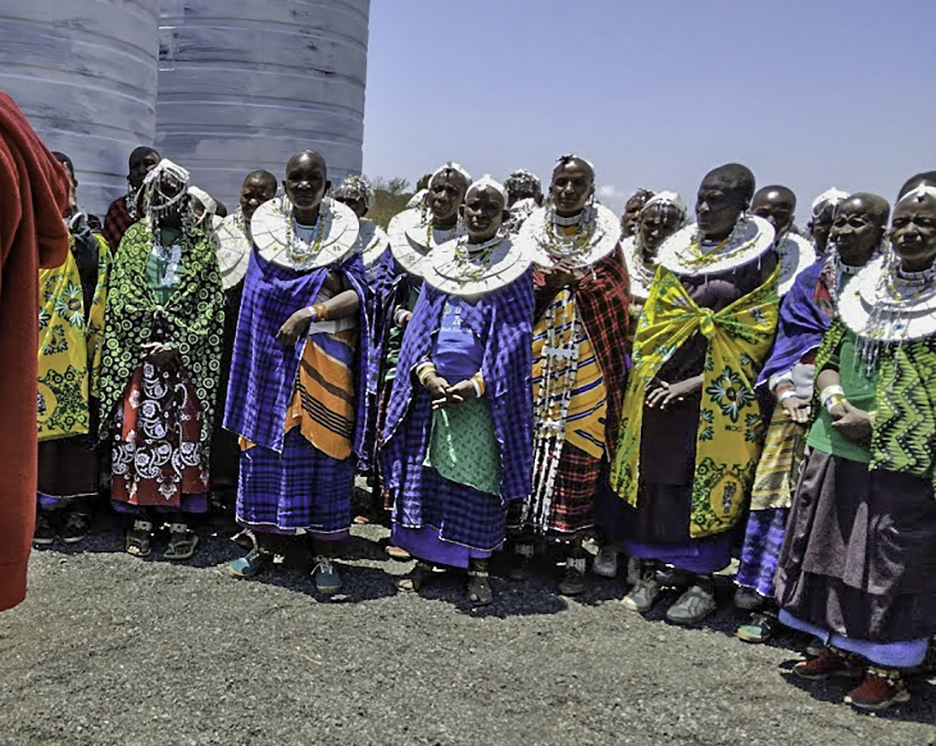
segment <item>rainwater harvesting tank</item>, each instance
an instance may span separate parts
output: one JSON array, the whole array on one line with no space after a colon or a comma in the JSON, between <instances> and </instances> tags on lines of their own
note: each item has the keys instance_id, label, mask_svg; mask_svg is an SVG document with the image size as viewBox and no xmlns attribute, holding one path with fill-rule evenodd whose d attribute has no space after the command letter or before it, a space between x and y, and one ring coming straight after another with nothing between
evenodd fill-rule
<instances>
[{"instance_id":1,"label":"rainwater harvesting tank","mask_svg":"<svg viewBox=\"0 0 936 746\"><path fill-rule=\"evenodd\" d=\"M49 148L63 152L72 157L80 184L78 196L85 209L103 215L110 201L126 192L127 159L133 147L153 144L155 138L159 0L6 0L0 4L0 89L11 95Z\"/></svg>"},{"instance_id":2,"label":"rainwater harvesting tank","mask_svg":"<svg viewBox=\"0 0 936 746\"><path fill-rule=\"evenodd\" d=\"M282 179L286 161L300 148L318 149L326 158L332 183L361 169L369 10L369 0L161 0L159 93L157 105L157 141L160 152L192 171L192 181L234 209L244 175L257 168L266 168Z\"/></svg>"}]
</instances>

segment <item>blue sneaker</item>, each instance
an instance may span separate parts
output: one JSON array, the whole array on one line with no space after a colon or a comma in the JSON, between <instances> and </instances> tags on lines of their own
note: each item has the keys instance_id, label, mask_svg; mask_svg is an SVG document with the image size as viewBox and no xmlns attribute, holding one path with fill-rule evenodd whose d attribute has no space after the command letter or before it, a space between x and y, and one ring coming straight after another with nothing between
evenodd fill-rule
<instances>
[{"instance_id":1,"label":"blue sneaker","mask_svg":"<svg viewBox=\"0 0 936 746\"><path fill-rule=\"evenodd\" d=\"M316 589L319 593L330 595L338 592L342 587L342 580L337 570L329 558L319 556L314 559L316 563L312 573Z\"/></svg>"},{"instance_id":2,"label":"blue sneaker","mask_svg":"<svg viewBox=\"0 0 936 746\"><path fill-rule=\"evenodd\" d=\"M258 550L254 548L245 556L232 561L228 567L229 574L234 577L247 579L253 577L263 570L266 564L267 557Z\"/></svg>"}]
</instances>

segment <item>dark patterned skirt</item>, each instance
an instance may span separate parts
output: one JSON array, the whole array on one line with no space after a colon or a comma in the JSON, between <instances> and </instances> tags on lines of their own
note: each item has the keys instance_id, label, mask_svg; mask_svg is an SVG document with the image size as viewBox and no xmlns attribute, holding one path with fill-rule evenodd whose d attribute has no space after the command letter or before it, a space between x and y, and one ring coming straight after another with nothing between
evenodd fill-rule
<instances>
[{"instance_id":1,"label":"dark patterned skirt","mask_svg":"<svg viewBox=\"0 0 936 746\"><path fill-rule=\"evenodd\" d=\"M777 597L785 611L796 619L847 637L872 642L893 642L927 638L936 634L936 503L930 483L906 474L868 470L866 465L814 450L807 462L796 492L781 553L776 582Z\"/></svg>"}]
</instances>

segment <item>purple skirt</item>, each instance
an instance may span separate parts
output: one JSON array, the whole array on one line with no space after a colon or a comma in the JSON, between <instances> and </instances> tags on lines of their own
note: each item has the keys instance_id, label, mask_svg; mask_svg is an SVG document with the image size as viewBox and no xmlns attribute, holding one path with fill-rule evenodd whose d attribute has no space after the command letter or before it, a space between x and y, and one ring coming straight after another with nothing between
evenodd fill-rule
<instances>
[{"instance_id":1,"label":"purple skirt","mask_svg":"<svg viewBox=\"0 0 936 746\"><path fill-rule=\"evenodd\" d=\"M328 457L309 443L296 428L286 434L282 454L258 445L243 452L241 458L236 513L237 522L254 530L285 534L303 532L326 539L342 538L348 534L351 522L351 501L356 461L353 457L345 460L338 460Z\"/></svg>"},{"instance_id":2,"label":"purple skirt","mask_svg":"<svg viewBox=\"0 0 936 746\"><path fill-rule=\"evenodd\" d=\"M427 529L441 542L488 554L498 548L504 541L506 529L506 507L501 498L445 479L435 469L411 462L407 467L405 479L401 489L396 492L393 510L394 540L399 536L425 539L426 533L415 535L408 530ZM444 559L434 560L430 557L419 557L444 564L455 564ZM482 556L473 554L476 559Z\"/></svg>"},{"instance_id":3,"label":"purple skirt","mask_svg":"<svg viewBox=\"0 0 936 746\"><path fill-rule=\"evenodd\" d=\"M786 508L776 508L751 512L747 522L744 543L741 551L740 566L735 580L739 586L752 589L766 598L774 598L774 581L788 517L790 511Z\"/></svg>"}]
</instances>

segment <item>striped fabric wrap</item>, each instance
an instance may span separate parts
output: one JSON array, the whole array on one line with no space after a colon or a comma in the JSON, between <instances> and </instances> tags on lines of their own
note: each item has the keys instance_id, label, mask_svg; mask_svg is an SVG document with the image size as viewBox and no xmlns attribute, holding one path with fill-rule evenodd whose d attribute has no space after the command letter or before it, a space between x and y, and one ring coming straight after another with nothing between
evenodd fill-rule
<instances>
[{"instance_id":1,"label":"striped fabric wrap","mask_svg":"<svg viewBox=\"0 0 936 746\"><path fill-rule=\"evenodd\" d=\"M583 325L573 323L576 316L576 304L573 294L565 287L552 301L550 309L554 314L556 341L560 348L569 348L572 334L578 350L578 365L571 383L572 389L564 435L565 441L597 459L601 459L605 452L606 430L607 388L593 346ZM543 352L547 344L547 313L535 325L533 337L533 400L538 401L543 380L545 361ZM554 377L562 378L568 366L574 363L570 360L559 362L553 373ZM554 406L558 408L563 392L557 391L551 398L555 401Z\"/></svg>"},{"instance_id":2,"label":"striped fabric wrap","mask_svg":"<svg viewBox=\"0 0 936 746\"><path fill-rule=\"evenodd\" d=\"M330 334L322 333L313 334L306 343L300 363L294 398L287 413L286 432L297 427L307 441L331 458L343 460L352 456L355 419L355 393L352 366L358 335L355 329Z\"/></svg>"},{"instance_id":3,"label":"striped fabric wrap","mask_svg":"<svg viewBox=\"0 0 936 746\"><path fill-rule=\"evenodd\" d=\"M767 433L764 447L757 468L752 490L751 512L779 508L789 508L792 503L792 497L805 456L806 440L806 427L793 421L786 409L778 403L775 407Z\"/></svg>"}]
</instances>

